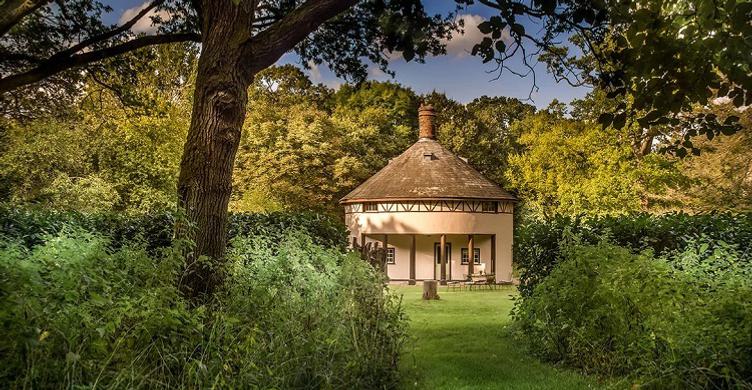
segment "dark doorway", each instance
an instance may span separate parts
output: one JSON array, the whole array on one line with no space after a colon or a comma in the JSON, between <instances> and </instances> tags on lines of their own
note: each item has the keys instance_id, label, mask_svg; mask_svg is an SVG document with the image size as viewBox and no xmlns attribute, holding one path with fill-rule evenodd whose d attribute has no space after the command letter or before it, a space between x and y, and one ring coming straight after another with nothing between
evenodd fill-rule
<instances>
[{"instance_id":1,"label":"dark doorway","mask_svg":"<svg viewBox=\"0 0 752 390\"><path fill-rule=\"evenodd\" d=\"M440 278L441 272L440 246L440 242L434 242L434 265L435 263L434 272L434 279L438 280ZM452 246L448 241L445 245L447 256L447 280L452 280L451 274Z\"/></svg>"}]
</instances>

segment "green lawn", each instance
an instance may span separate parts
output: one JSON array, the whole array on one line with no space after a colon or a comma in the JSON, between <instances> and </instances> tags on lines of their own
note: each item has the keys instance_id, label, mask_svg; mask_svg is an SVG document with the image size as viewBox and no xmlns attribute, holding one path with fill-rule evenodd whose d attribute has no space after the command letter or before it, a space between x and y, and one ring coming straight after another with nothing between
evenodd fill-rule
<instances>
[{"instance_id":1,"label":"green lawn","mask_svg":"<svg viewBox=\"0 0 752 390\"><path fill-rule=\"evenodd\" d=\"M411 338L402 360L403 388L440 389L577 389L600 388L596 381L571 371L555 368L527 355L523 349L509 337L504 334L503 327L510 322L509 313L512 306L511 295L516 294L516 290L509 288L499 291L446 292L442 286L439 292L441 299L437 301L421 301L422 286L395 286L394 290L403 295L403 304L409 317Z\"/></svg>"}]
</instances>

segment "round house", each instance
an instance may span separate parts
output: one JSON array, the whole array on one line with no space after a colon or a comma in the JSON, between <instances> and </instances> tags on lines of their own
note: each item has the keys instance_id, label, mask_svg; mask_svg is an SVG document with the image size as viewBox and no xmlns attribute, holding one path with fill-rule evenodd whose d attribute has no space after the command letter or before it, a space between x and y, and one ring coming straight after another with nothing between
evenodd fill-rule
<instances>
[{"instance_id":1,"label":"round house","mask_svg":"<svg viewBox=\"0 0 752 390\"><path fill-rule=\"evenodd\" d=\"M510 281L512 277L513 210L517 198L483 176L463 159L444 148L436 139L434 125L435 112L431 106L421 106L419 110L419 140L377 173L341 199L345 212L345 219L353 245L386 248L387 273L391 281L405 281L411 284L422 280L460 281L477 274L493 275L497 282Z\"/></svg>"}]
</instances>

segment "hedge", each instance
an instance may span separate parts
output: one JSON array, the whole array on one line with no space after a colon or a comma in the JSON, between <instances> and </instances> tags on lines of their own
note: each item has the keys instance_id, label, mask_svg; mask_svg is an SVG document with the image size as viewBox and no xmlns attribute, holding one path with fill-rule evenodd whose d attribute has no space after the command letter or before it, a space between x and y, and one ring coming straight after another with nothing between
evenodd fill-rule
<instances>
[{"instance_id":1,"label":"hedge","mask_svg":"<svg viewBox=\"0 0 752 390\"><path fill-rule=\"evenodd\" d=\"M0 206L0 237L20 241L29 249L44 242L46 236L59 234L67 228L78 228L107 237L113 248L119 248L136 239L144 240L149 250L167 247L171 244L176 213L171 211L148 214L131 215L116 213L103 213L87 214L78 212L58 211L36 208ZM303 231L312 237L314 243L321 246L344 248L347 238L346 228L338 218L328 215L309 212L296 213L286 212L274 212L270 213L231 213L229 217L228 240L238 236L247 236L262 235L270 239L280 239L291 229Z\"/></svg>"},{"instance_id":2,"label":"hedge","mask_svg":"<svg viewBox=\"0 0 752 390\"><path fill-rule=\"evenodd\" d=\"M691 214L677 213L654 215L644 213L622 216L594 217L572 217L560 216L547 221L524 221L516 226L514 241L514 258L516 268L520 275L520 292L524 297L531 294L535 286L548 276L553 269L561 260L560 244L566 230L580 237L585 244L596 244L606 235L613 244L628 248L635 253L649 249L659 256L682 249L692 240L700 238L708 242L721 242L735 246L745 261L752 261L752 212L742 213L728 213Z\"/></svg>"}]
</instances>

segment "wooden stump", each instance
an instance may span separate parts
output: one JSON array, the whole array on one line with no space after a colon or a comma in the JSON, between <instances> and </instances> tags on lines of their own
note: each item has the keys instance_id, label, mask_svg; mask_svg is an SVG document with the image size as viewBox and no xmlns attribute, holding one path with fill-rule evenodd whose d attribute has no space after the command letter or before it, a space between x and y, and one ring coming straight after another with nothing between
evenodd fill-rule
<instances>
[{"instance_id":1,"label":"wooden stump","mask_svg":"<svg viewBox=\"0 0 752 390\"><path fill-rule=\"evenodd\" d=\"M424 280L423 283L423 294L422 299L425 300L439 299L438 290L438 281L434 280Z\"/></svg>"}]
</instances>

